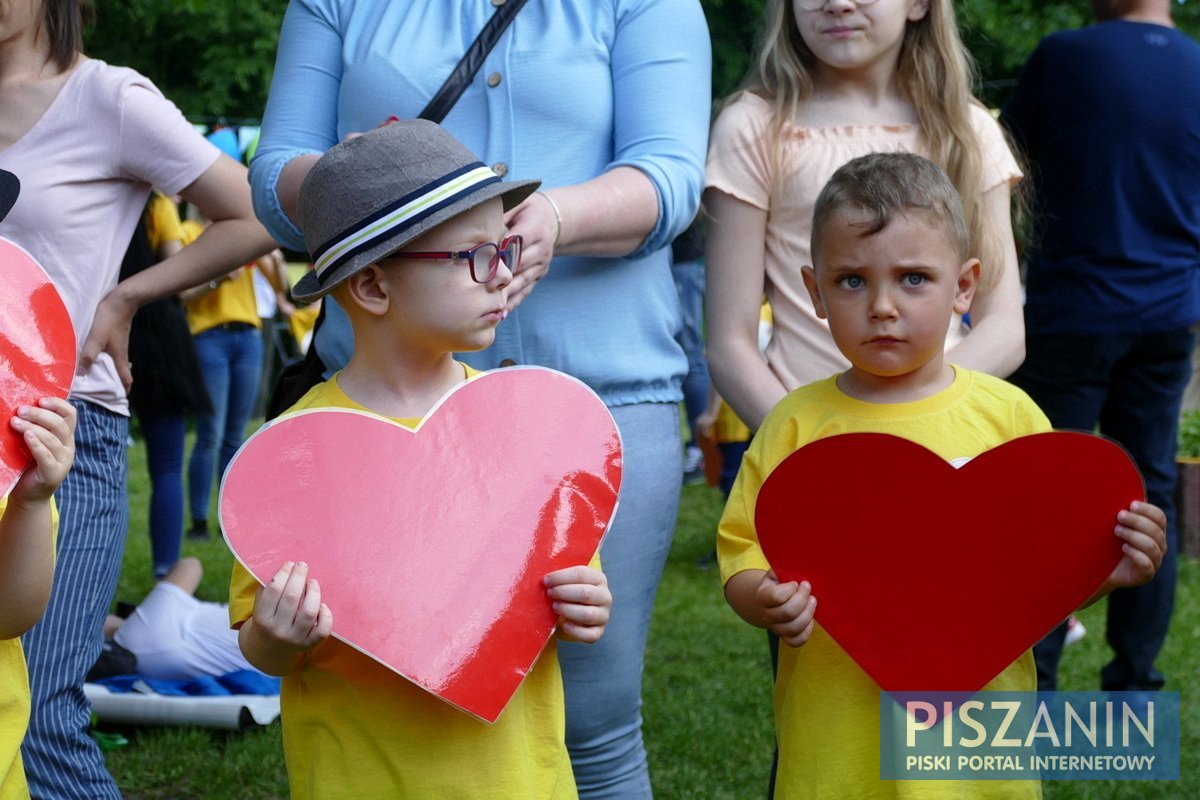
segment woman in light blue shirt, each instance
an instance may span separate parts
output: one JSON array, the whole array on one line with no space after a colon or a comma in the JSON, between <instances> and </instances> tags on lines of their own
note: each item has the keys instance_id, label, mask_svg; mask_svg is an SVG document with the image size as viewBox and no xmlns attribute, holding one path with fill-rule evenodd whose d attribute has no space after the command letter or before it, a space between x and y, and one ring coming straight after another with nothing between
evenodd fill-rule
<instances>
[{"instance_id":1,"label":"woman in light blue shirt","mask_svg":"<svg viewBox=\"0 0 1200 800\"><path fill-rule=\"evenodd\" d=\"M567 736L581 797L650 797L640 718L642 658L652 602L675 524L681 475L678 404L687 361L676 339L681 317L669 267L669 244L690 222L697 211L702 184L711 92L709 36L698 0L529 0L442 124L506 179L541 178L544 189L508 214L509 231L525 238L521 269L510 288L510 313L491 348L463 359L483 370L511 363L551 366L584 380L607 402L622 432L626 462L619 511L600 553L616 602L605 638L596 646L559 645L567 698ZM390 117L415 118L503 0L440 0L426 3L355 0L292 0L284 19L274 77L251 177L258 216L281 243L303 251L303 240L293 221L299 184L319 155L348 134L376 127ZM344 314L331 302L316 345L330 372L343 366L353 345Z\"/></svg>"}]
</instances>

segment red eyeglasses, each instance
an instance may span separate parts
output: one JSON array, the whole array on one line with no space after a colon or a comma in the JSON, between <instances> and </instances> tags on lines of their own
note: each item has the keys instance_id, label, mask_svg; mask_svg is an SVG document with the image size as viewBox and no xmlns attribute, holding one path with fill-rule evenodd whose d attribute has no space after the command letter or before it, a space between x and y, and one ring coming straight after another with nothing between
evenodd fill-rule
<instances>
[{"instance_id":1,"label":"red eyeglasses","mask_svg":"<svg viewBox=\"0 0 1200 800\"><path fill-rule=\"evenodd\" d=\"M522 236L514 235L506 238L500 243L489 242L481 243L466 251L397 251L387 255L388 259L406 258L411 259L456 260L463 259L469 263L471 279L480 284L488 283L496 276L501 259L514 274L519 266L522 247Z\"/></svg>"}]
</instances>

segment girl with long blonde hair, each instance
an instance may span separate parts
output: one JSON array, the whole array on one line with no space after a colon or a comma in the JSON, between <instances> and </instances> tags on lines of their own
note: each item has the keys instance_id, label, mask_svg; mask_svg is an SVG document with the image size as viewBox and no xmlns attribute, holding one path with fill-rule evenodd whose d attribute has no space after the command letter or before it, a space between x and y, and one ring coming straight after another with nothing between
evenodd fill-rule
<instances>
[{"instance_id":1,"label":"girl with long blonde hair","mask_svg":"<svg viewBox=\"0 0 1200 800\"><path fill-rule=\"evenodd\" d=\"M732 408L754 429L788 390L846 369L847 365L811 304L801 278L801 266L812 263L809 246L813 202L828 177L847 160L866 153L904 150L927 156L943 167L963 197L974 253L982 259L982 282L966 322L956 318L947 334L948 358L959 365L1001 376L1009 375L1024 359L1024 339L1019 280L1011 217L1011 190L1023 176L999 126L972 94L973 65L959 37L951 0L770 0L757 60L743 88L727 101L714 126L709 148L704 205L709 218L707 305L710 366L715 384ZM764 293L773 308L776 329L763 362L757 343L759 309Z\"/></svg>"}]
</instances>

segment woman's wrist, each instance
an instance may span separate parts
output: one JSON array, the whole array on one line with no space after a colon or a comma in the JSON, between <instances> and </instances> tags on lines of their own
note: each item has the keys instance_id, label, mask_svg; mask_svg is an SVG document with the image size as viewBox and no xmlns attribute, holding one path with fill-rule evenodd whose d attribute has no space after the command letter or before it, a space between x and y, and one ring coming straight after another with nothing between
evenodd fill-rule
<instances>
[{"instance_id":1,"label":"woman's wrist","mask_svg":"<svg viewBox=\"0 0 1200 800\"><path fill-rule=\"evenodd\" d=\"M542 191L537 191L536 194L542 197L550 206L554 215L556 224L556 232L554 237L552 246L556 248L560 242L562 231L562 217L561 212L556 202L549 195Z\"/></svg>"}]
</instances>

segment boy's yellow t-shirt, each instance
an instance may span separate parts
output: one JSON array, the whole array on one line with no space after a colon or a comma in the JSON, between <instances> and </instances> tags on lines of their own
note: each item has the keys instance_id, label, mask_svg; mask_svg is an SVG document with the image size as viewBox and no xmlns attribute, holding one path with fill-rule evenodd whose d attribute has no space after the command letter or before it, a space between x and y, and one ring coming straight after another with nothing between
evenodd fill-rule
<instances>
[{"instance_id":1,"label":"boy's yellow t-shirt","mask_svg":"<svg viewBox=\"0 0 1200 800\"><path fill-rule=\"evenodd\" d=\"M556 800L578 797L565 744L565 704L555 645L551 641L495 723L488 725L449 705L339 640L331 638L311 650L298 670L283 678L281 693L283 739L292 798L532 798ZM230 619L236 627L251 617L258 584L240 564L235 563L231 583ZM311 389L289 412L324 407L366 410L342 392L335 377ZM394 420L414 428L419 420ZM479 373L465 366L468 378Z\"/></svg>"},{"instance_id":2,"label":"boy's yellow t-shirt","mask_svg":"<svg viewBox=\"0 0 1200 800\"><path fill-rule=\"evenodd\" d=\"M872 432L895 434L924 446L946 460L970 458L1017 437L1051 430L1050 422L1032 400L1011 384L981 373L957 368L953 385L931 397L910 403L876 404L853 399L837 388L835 376L790 392L769 414L747 451L718 528L718 554L722 583L745 569L769 569L754 530L754 507L760 488L773 469L790 454L809 442L843 433ZM880 780L879 688L821 627L819 606L811 639L799 648L781 645L774 697L779 756L776 798L838 798L885 800L898 798L1040 798L1040 781ZM987 690L1035 691L1036 679L1031 651L1027 652L986 686ZM869 500L871 486L861 486L864 501ZM819 604L821 587L813 587Z\"/></svg>"},{"instance_id":3,"label":"boy's yellow t-shirt","mask_svg":"<svg viewBox=\"0 0 1200 800\"><path fill-rule=\"evenodd\" d=\"M0 800L28 798L29 794L20 753L20 746L28 726L31 704L28 674L22 646L19 638L0 640ZM52 503L52 537L56 537L58 520L56 509ZM7 504L7 497L0 497L0 517L4 514Z\"/></svg>"}]
</instances>

